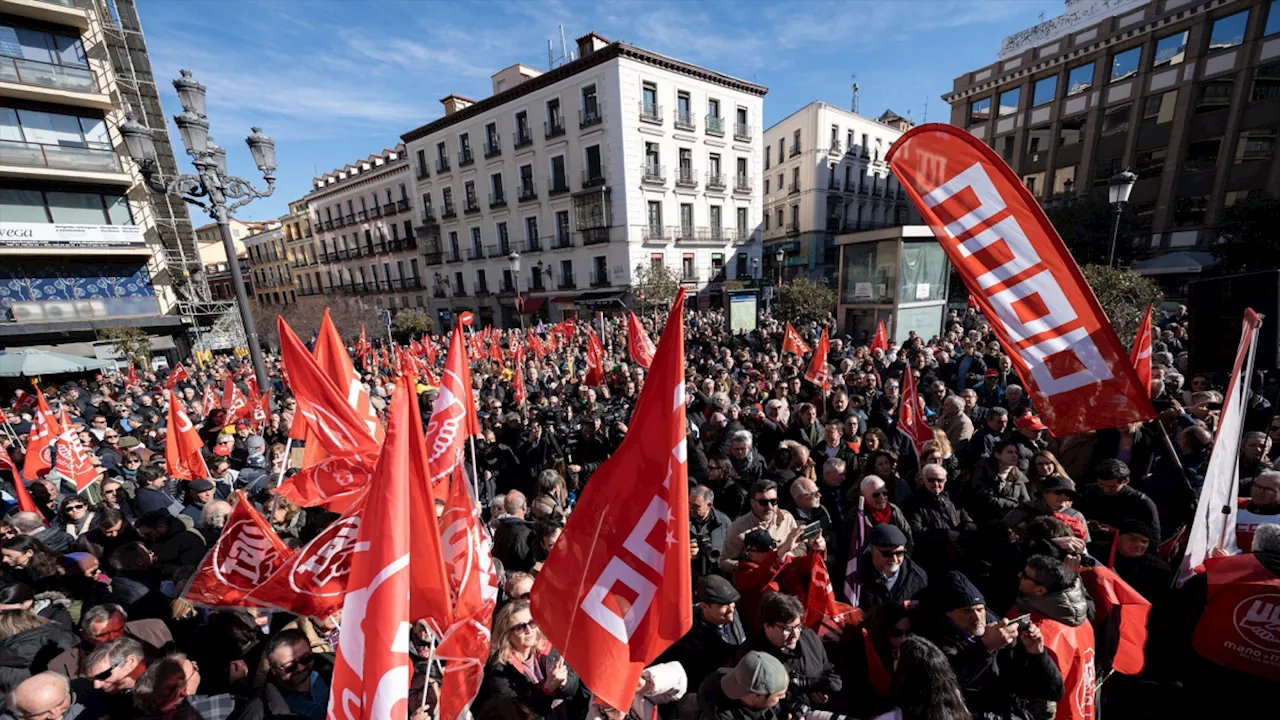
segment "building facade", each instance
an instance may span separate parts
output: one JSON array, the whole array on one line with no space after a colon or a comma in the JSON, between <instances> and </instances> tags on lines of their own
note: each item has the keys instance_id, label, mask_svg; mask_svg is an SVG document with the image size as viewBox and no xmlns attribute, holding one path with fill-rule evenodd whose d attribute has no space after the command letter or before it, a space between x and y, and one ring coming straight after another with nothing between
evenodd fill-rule
<instances>
[{"instance_id":1,"label":"building facade","mask_svg":"<svg viewBox=\"0 0 1280 720\"><path fill-rule=\"evenodd\" d=\"M204 266L204 273L209 287L211 298L215 301L236 301L234 283L229 264L224 262L211 264ZM250 262L247 252L239 256L241 272L246 288L246 292L249 297L256 297L256 291L250 266Z\"/></svg>"},{"instance_id":2,"label":"building facade","mask_svg":"<svg viewBox=\"0 0 1280 720\"><path fill-rule=\"evenodd\" d=\"M1090 196L1105 202L1110 177L1129 167L1138 177L1126 209L1139 223L1132 241L1139 255L1176 251L1206 250L1215 240L1224 209L1244 199L1280 194L1280 165L1274 161L1277 128L1280 124L1280 2L1265 0L1067 0L1065 14L1005 39L997 62L958 77L945 100L951 104L951 122L989 143L1012 167L1044 205Z\"/></svg>"},{"instance_id":3,"label":"building facade","mask_svg":"<svg viewBox=\"0 0 1280 720\"><path fill-rule=\"evenodd\" d=\"M203 264L208 265L226 264L227 256L219 228L216 223L209 223L195 229L200 257ZM263 231L278 224L273 221L243 221L230 217L228 224L238 256L245 252L245 238Z\"/></svg>"},{"instance_id":4,"label":"building facade","mask_svg":"<svg viewBox=\"0 0 1280 720\"><path fill-rule=\"evenodd\" d=\"M297 301L293 270L289 260L285 239L285 229L283 223L244 238L249 270L253 283L252 295L260 305L278 306L291 304Z\"/></svg>"},{"instance_id":5,"label":"building facade","mask_svg":"<svg viewBox=\"0 0 1280 720\"><path fill-rule=\"evenodd\" d=\"M578 39L576 58L544 73L520 64L492 76L493 95L477 102L454 95L444 98L445 116L403 136L413 169L415 216L423 242L430 309L444 328L456 312L472 310L482 322L514 325L518 295L525 312L558 320L589 306L617 306L641 264L663 263L707 305L730 280L751 281L759 256L761 130L763 87L618 42L610 42L593 33Z\"/></svg>"},{"instance_id":6,"label":"building facade","mask_svg":"<svg viewBox=\"0 0 1280 720\"><path fill-rule=\"evenodd\" d=\"M138 327L151 335L154 350L170 350L185 339L184 322L176 314L175 280L181 281L182 256L193 260L195 249L186 208L149 194L116 129L125 119L126 102L144 124L164 128L135 8L128 0L111 3L85 0L0 0L0 347L54 346L65 352L95 355L96 329L105 325ZM177 171L167 134L161 129L155 137L161 173Z\"/></svg>"},{"instance_id":7,"label":"building facade","mask_svg":"<svg viewBox=\"0 0 1280 720\"><path fill-rule=\"evenodd\" d=\"M396 146L315 179L313 190L305 199L316 235L324 285L327 293L367 297L379 308L396 309L411 307L425 308L424 284L422 280L422 259L415 233L411 181L404 146ZM303 288L308 288L308 273L303 273Z\"/></svg>"},{"instance_id":8,"label":"building facade","mask_svg":"<svg viewBox=\"0 0 1280 720\"><path fill-rule=\"evenodd\" d=\"M839 265L835 235L904 224L909 203L884 159L889 146L909 127L908 121L887 110L877 121L819 101L808 104L766 130L762 190L764 208L763 227L766 276L774 279L781 270L783 279L805 276L815 280L834 281ZM783 267L777 267L777 249L784 250Z\"/></svg>"},{"instance_id":9,"label":"building facade","mask_svg":"<svg viewBox=\"0 0 1280 720\"><path fill-rule=\"evenodd\" d=\"M289 202L289 213L281 218L286 253L290 270L294 283L293 296L299 298L311 297L323 294L324 290L322 267L320 263L320 254L312 224L312 216L304 199Z\"/></svg>"}]
</instances>

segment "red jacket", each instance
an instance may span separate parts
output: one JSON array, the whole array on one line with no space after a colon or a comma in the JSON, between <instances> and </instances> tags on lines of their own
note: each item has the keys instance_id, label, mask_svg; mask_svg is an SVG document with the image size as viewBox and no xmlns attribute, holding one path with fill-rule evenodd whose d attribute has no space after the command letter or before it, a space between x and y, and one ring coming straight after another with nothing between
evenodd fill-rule
<instances>
[{"instance_id":1,"label":"red jacket","mask_svg":"<svg viewBox=\"0 0 1280 720\"><path fill-rule=\"evenodd\" d=\"M1208 588L1208 602L1192 637L1192 647L1204 658L1231 670L1259 676L1272 681L1280 681L1280 577L1263 565L1254 554L1207 559L1205 563Z\"/></svg>"}]
</instances>

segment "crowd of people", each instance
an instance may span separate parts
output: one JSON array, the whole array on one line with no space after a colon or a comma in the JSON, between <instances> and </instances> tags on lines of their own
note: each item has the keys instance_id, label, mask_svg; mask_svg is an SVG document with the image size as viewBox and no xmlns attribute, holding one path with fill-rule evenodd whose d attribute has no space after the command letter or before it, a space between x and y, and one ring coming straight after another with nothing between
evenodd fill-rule
<instances>
[{"instance_id":1,"label":"crowd of people","mask_svg":"<svg viewBox=\"0 0 1280 720\"><path fill-rule=\"evenodd\" d=\"M491 658L471 712L476 718L745 719L853 718L1074 720L1105 712L1141 717L1264 701L1280 688L1280 674L1250 674L1213 662L1191 641L1217 586L1202 576L1176 588L1175 575L1221 414L1226 374L1188 374L1186 310L1179 307L1154 327L1151 394L1160 415L1146 423L1053 438L986 320L971 310L950 313L943 334L870 350L870 339L831 332L829 391L803 380L810 358L782 351L784 325L765 316L759 330L731 335L716 310L685 314L692 629L645 670L630 709L604 708L538 627L528 601L579 494L621 442L646 374L629 356L625 318L597 318L606 354L603 384L587 387L585 329L543 357L526 358L526 403L516 405L512 368L481 359L472 370L483 435L474 444L476 484L500 577L500 602L493 621ZM181 594L238 502L252 502L288 546L302 547L337 517L333 512L297 506L274 491L299 465L285 450L296 406L270 357L274 406L268 418L228 423L225 409L206 406L207 388L243 381L238 359L227 357L189 371L169 390L166 371L108 375L41 387L51 407L65 412L101 476L82 493L56 474L25 479L0 468L5 513L0 522L0 689L7 716L24 720L326 718L334 649L342 640L342 617L300 617L260 608L196 607ZM1258 377L1248 402L1238 464L1242 549L1280 576L1280 472L1271 469L1280 449L1272 386ZM1112 673L1116 641L1083 577L1107 567L1151 603L1141 672ZM179 402L200 431L210 477L180 480L165 474L168 404ZM430 632L416 625L411 648L417 661L410 718L428 718L435 708L440 673L424 656ZM836 599L855 608L837 623L805 624L814 564L825 564ZM18 395L7 404L4 446L20 469L35 410ZM904 381L911 375L934 437L920 446L897 425ZM390 370L356 359L373 407L383 413L397 379ZM17 509L17 482L25 485L38 511ZM812 347L824 327L810 322L796 328ZM436 389L419 385L420 408L429 417Z\"/></svg>"}]
</instances>

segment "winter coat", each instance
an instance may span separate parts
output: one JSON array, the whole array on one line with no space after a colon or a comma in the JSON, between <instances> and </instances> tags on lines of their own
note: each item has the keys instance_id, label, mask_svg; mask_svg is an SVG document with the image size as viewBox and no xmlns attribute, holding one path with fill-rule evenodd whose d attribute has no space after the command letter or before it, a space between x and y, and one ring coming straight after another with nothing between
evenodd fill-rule
<instances>
[{"instance_id":1,"label":"winter coat","mask_svg":"<svg viewBox=\"0 0 1280 720\"><path fill-rule=\"evenodd\" d=\"M1119 529L1127 520L1137 520L1150 525L1155 532L1157 542L1163 538L1158 510L1152 500L1145 494L1129 485L1123 485L1115 495L1106 495L1097 485L1086 488L1074 506L1089 519Z\"/></svg>"},{"instance_id":2,"label":"winter coat","mask_svg":"<svg viewBox=\"0 0 1280 720\"><path fill-rule=\"evenodd\" d=\"M1031 501L1030 483L1026 475L1016 467L1011 468L1003 480L999 477L997 463L994 458L988 458L976 467L967 485L963 503L978 524L982 525L1003 519L1004 515L1022 503Z\"/></svg>"},{"instance_id":3,"label":"winter coat","mask_svg":"<svg viewBox=\"0 0 1280 720\"><path fill-rule=\"evenodd\" d=\"M901 604L921 596L929 583L927 573L909 557L904 560L891 587L887 585L886 578L875 568L871 554L871 549L862 552L859 563L862 577L860 596L857 606L869 615L877 608L887 603Z\"/></svg>"},{"instance_id":4,"label":"winter coat","mask_svg":"<svg viewBox=\"0 0 1280 720\"><path fill-rule=\"evenodd\" d=\"M796 697L813 693L821 693L834 697L842 690L843 681L829 658L824 645L812 629L804 627L794 649L788 650L776 647L766 638L758 636L751 644L750 650L757 650L775 657L787 668L790 680L788 695Z\"/></svg>"},{"instance_id":5,"label":"winter coat","mask_svg":"<svg viewBox=\"0 0 1280 720\"><path fill-rule=\"evenodd\" d=\"M704 679L719 669L730 665L740 654L746 642L746 634L739 614L735 612L733 622L725 626L716 626L706 620L700 606L694 606L692 628L658 658L656 662L678 662L686 671L689 686L699 686Z\"/></svg>"},{"instance_id":6,"label":"winter coat","mask_svg":"<svg viewBox=\"0 0 1280 720\"><path fill-rule=\"evenodd\" d=\"M286 691L269 675L266 681L255 697L254 696L245 706L236 720L296 720L301 717L293 712L287 702ZM334 658L331 655L316 653L314 662L313 673L317 673L325 687L331 687Z\"/></svg>"},{"instance_id":7,"label":"winter coat","mask_svg":"<svg viewBox=\"0 0 1280 720\"><path fill-rule=\"evenodd\" d=\"M698 555L692 559L693 569L699 578L719 571L719 559L723 551L726 535L732 522L727 515L713 507L705 520L690 519L691 542L698 546Z\"/></svg>"},{"instance_id":8,"label":"winter coat","mask_svg":"<svg viewBox=\"0 0 1280 720\"><path fill-rule=\"evenodd\" d=\"M699 688L697 704L698 711L697 716L698 720L785 720L788 716L786 712L778 706L761 711L749 707L725 695L721 686L721 681L731 670L726 668L717 671L705 679Z\"/></svg>"},{"instance_id":9,"label":"winter coat","mask_svg":"<svg viewBox=\"0 0 1280 720\"><path fill-rule=\"evenodd\" d=\"M502 562L507 572L528 572L535 563L533 548L535 541L532 522L512 516L507 516L500 520L495 536L493 552L494 557Z\"/></svg>"},{"instance_id":10,"label":"winter coat","mask_svg":"<svg viewBox=\"0 0 1280 720\"><path fill-rule=\"evenodd\" d=\"M0 642L0 694L8 694L24 680L47 669L51 660L64 650L77 644L78 637L59 623L49 623L13 635Z\"/></svg>"},{"instance_id":11,"label":"winter coat","mask_svg":"<svg viewBox=\"0 0 1280 720\"><path fill-rule=\"evenodd\" d=\"M500 664L490 663L485 672L482 688L473 706L481 711L489 700L499 697L515 700L529 707L537 717L558 720L568 720L574 717L569 707L583 689L577 673L571 668L567 668L567 679L552 696L545 692L542 685L556 661L560 658L559 652L548 647L535 653L540 675L544 680L535 682L526 675L521 666L508 662ZM553 702L562 701L553 708Z\"/></svg>"},{"instance_id":12,"label":"winter coat","mask_svg":"<svg viewBox=\"0 0 1280 720\"><path fill-rule=\"evenodd\" d=\"M925 488L916 488L903 504L903 512L910 526L910 537L916 542L912 557L931 572L937 572L948 569L953 566L953 553L961 534L976 529L973 520L965 510L957 507L946 490L937 496Z\"/></svg>"}]
</instances>

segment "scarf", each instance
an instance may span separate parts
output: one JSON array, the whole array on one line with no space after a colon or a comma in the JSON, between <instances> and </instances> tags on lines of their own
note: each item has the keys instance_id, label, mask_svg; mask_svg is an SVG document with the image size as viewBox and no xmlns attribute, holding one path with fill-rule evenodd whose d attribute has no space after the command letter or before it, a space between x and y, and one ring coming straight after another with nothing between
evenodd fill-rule
<instances>
[{"instance_id":1,"label":"scarf","mask_svg":"<svg viewBox=\"0 0 1280 720\"><path fill-rule=\"evenodd\" d=\"M887 504L883 509L879 511L872 509L868 506L867 511L867 516L873 521L872 525L881 524L889 524L892 517L892 507Z\"/></svg>"}]
</instances>

